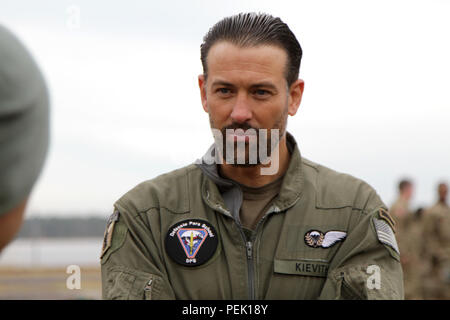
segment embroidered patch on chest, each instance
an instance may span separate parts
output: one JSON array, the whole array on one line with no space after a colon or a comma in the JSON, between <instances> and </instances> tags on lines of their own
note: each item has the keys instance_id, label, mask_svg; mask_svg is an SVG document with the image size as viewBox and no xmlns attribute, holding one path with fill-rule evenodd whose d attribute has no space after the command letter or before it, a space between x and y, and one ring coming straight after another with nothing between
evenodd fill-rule
<instances>
[{"instance_id":1,"label":"embroidered patch on chest","mask_svg":"<svg viewBox=\"0 0 450 320\"><path fill-rule=\"evenodd\" d=\"M176 262L185 266L198 266L208 261L214 254L217 248L218 242L218 238L215 229L209 222L198 219L190 219L181 221L170 227L166 235L165 242L166 253Z\"/></svg>"},{"instance_id":2,"label":"embroidered patch on chest","mask_svg":"<svg viewBox=\"0 0 450 320\"><path fill-rule=\"evenodd\" d=\"M329 231L325 233L317 230L309 230L305 235L304 239L306 244L311 247L316 248L320 247L323 248L328 248L332 246L336 243L345 239L348 233L341 231Z\"/></svg>"}]
</instances>

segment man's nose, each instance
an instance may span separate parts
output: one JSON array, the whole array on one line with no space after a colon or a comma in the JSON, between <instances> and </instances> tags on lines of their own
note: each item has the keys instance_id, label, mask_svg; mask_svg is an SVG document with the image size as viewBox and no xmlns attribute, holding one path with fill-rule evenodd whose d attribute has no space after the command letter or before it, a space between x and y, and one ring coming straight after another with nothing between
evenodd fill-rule
<instances>
[{"instance_id":1,"label":"man's nose","mask_svg":"<svg viewBox=\"0 0 450 320\"><path fill-rule=\"evenodd\" d=\"M240 123L244 123L248 121L252 118L252 112L250 108L249 103L245 94L238 94L238 95L235 101L232 112L230 116L233 121L233 122Z\"/></svg>"}]
</instances>

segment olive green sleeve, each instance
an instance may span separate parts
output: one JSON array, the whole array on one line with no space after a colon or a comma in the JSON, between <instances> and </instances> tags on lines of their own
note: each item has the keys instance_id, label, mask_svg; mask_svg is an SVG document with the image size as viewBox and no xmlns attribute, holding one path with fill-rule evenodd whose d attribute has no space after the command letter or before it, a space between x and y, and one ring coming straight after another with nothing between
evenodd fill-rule
<instances>
[{"instance_id":1,"label":"olive green sleeve","mask_svg":"<svg viewBox=\"0 0 450 320\"><path fill-rule=\"evenodd\" d=\"M0 215L10 211L17 206L28 197L41 171L46 157L49 141L49 99L46 85L43 77L36 63L22 43L9 31L0 25Z\"/></svg>"},{"instance_id":2,"label":"olive green sleeve","mask_svg":"<svg viewBox=\"0 0 450 320\"><path fill-rule=\"evenodd\" d=\"M133 214L119 201L116 205L115 218L109 221L105 233L101 257L102 289L102 299L141 300L175 299L174 293L169 282L158 244L158 226L149 227L148 216L159 215L157 209L151 209L144 213L137 213Z\"/></svg>"},{"instance_id":3,"label":"olive green sleeve","mask_svg":"<svg viewBox=\"0 0 450 320\"><path fill-rule=\"evenodd\" d=\"M356 222L354 227L349 231L347 237L331 262L327 279L321 293L319 299L404 299L403 274L400 262L398 249L393 230L384 215L385 209L381 207L368 212L354 211L360 218L355 218Z\"/></svg>"}]
</instances>

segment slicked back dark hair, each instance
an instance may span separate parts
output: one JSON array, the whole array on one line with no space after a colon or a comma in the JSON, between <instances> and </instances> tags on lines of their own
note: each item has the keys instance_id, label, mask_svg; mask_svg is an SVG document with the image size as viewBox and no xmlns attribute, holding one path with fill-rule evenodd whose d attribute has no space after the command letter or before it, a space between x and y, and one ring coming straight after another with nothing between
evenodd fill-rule
<instances>
[{"instance_id":1,"label":"slicked back dark hair","mask_svg":"<svg viewBox=\"0 0 450 320\"><path fill-rule=\"evenodd\" d=\"M249 47L261 45L275 45L286 51L288 57L285 75L288 85L289 86L298 79L302 52L301 46L295 36L289 28L281 19L268 14L260 13L241 13L236 15L224 18L213 26L204 37L201 46L201 58L203 69L203 73L207 78L207 56L210 49L214 44L220 41L226 41L240 47Z\"/></svg>"}]
</instances>

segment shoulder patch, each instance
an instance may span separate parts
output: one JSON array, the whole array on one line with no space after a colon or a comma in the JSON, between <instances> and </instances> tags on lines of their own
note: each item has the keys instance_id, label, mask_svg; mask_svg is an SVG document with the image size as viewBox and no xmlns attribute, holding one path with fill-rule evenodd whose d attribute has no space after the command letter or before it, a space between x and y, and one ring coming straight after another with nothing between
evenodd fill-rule
<instances>
[{"instance_id":1,"label":"shoulder patch","mask_svg":"<svg viewBox=\"0 0 450 320\"><path fill-rule=\"evenodd\" d=\"M100 258L102 258L106 252L111 246L112 239L112 235L114 230L115 223L118 221L119 217L120 214L118 210L115 210L112 215L108 219L104 235L101 253Z\"/></svg>"},{"instance_id":2,"label":"shoulder patch","mask_svg":"<svg viewBox=\"0 0 450 320\"><path fill-rule=\"evenodd\" d=\"M381 219L373 218L374 224L376 231L378 239L381 243L390 247L395 250L396 254L400 254L399 250L394 233L392 229L388 223L383 219Z\"/></svg>"},{"instance_id":3,"label":"shoulder patch","mask_svg":"<svg viewBox=\"0 0 450 320\"><path fill-rule=\"evenodd\" d=\"M389 213L385 208L380 208L378 211L378 216L381 220L382 219L387 222L395 234L396 231L395 228L395 222L394 220Z\"/></svg>"}]
</instances>

